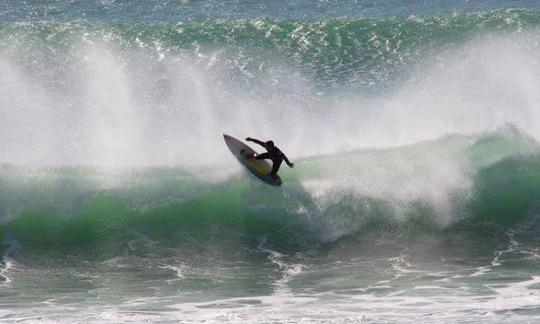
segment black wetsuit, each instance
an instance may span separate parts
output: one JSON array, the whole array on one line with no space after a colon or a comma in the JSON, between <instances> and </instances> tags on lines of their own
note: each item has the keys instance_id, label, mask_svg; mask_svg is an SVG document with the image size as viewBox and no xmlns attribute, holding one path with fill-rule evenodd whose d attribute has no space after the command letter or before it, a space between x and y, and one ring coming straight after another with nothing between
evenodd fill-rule
<instances>
[{"instance_id":1,"label":"black wetsuit","mask_svg":"<svg viewBox=\"0 0 540 324\"><path fill-rule=\"evenodd\" d=\"M266 148L267 152L258 155L254 158L258 160L268 159L272 160L273 164L270 176L275 177L284 159L289 166L291 163L285 155L280 149L275 146L268 148L264 142L251 138L250 138L253 142L258 144Z\"/></svg>"}]
</instances>

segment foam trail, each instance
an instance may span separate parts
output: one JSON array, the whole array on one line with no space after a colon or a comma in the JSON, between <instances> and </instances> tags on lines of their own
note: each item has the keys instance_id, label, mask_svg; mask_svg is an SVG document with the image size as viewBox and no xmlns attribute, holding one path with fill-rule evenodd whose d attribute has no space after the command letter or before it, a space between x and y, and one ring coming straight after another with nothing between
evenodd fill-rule
<instances>
[{"instance_id":1,"label":"foam trail","mask_svg":"<svg viewBox=\"0 0 540 324\"><path fill-rule=\"evenodd\" d=\"M0 275L3 279L2 285L9 285L12 281L10 277L8 276L10 271L15 267L16 262L13 255L18 248L18 244L16 240L13 239L10 235L6 235L3 239L2 244L5 248L4 254L2 258L3 267L0 271Z\"/></svg>"},{"instance_id":2,"label":"foam trail","mask_svg":"<svg viewBox=\"0 0 540 324\"><path fill-rule=\"evenodd\" d=\"M259 238L259 243L257 249L263 252L268 254L268 260L275 264L278 268L281 273L281 278L275 281L274 282L275 288L275 293L285 295L292 293L287 284L291 280L296 276L302 272L304 265L298 263L296 264L291 264L283 260L287 256L281 253L264 247L267 241L267 236L262 236L264 237Z\"/></svg>"}]
</instances>

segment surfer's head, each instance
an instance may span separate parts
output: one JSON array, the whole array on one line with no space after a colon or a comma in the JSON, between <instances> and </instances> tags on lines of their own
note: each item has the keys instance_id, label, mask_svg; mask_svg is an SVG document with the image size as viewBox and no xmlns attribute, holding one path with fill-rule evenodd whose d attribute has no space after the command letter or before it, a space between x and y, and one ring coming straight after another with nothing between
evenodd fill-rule
<instances>
[{"instance_id":1,"label":"surfer's head","mask_svg":"<svg viewBox=\"0 0 540 324\"><path fill-rule=\"evenodd\" d=\"M274 146L274 142L270 140L268 142L267 140L265 144L266 148L273 148Z\"/></svg>"}]
</instances>

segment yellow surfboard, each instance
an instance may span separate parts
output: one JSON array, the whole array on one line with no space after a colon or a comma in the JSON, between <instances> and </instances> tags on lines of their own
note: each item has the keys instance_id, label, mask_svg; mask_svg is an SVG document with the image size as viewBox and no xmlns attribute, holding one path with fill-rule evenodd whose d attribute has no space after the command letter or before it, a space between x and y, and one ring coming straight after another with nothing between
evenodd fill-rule
<instances>
[{"instance_id":1,"label":"yellow surfboard","mask_svg":"<svg viewBox=\"0 0 540 324\"><path fill-rule=\"evenodd\" d=\"M272 165L265 160L258 160L253 157L256 156L257 152L241 141L231 136L225 134L223 135L225 142L232 153L238 160L242 164L255 176L262 181L268 184L276 186L280 186L282 183L281 177L277 176L274 178L270 176Z\"/></svg>"}]
</instances>

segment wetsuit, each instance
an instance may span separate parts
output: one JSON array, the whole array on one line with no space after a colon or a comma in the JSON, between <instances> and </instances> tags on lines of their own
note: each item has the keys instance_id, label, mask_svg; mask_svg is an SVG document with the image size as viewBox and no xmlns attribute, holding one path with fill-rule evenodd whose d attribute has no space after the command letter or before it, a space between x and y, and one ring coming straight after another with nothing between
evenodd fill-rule
<instances>
[{"instance_id":1,"label":"wetsuit","mask_svg":"<svg viewBox=\"0 0 540 324\"><path fill-rule=\"evenodd\" d=\"M254 158L258 160L268 159L272 160L273 164L270 174L273 177L275 177L284 159L288 166L293 165L281 150L275 146L268 148L265 142L256 139L248 138L253 142L258 144L266 148L267 152L258 155Z\"/></svg>"}]
</instances>

